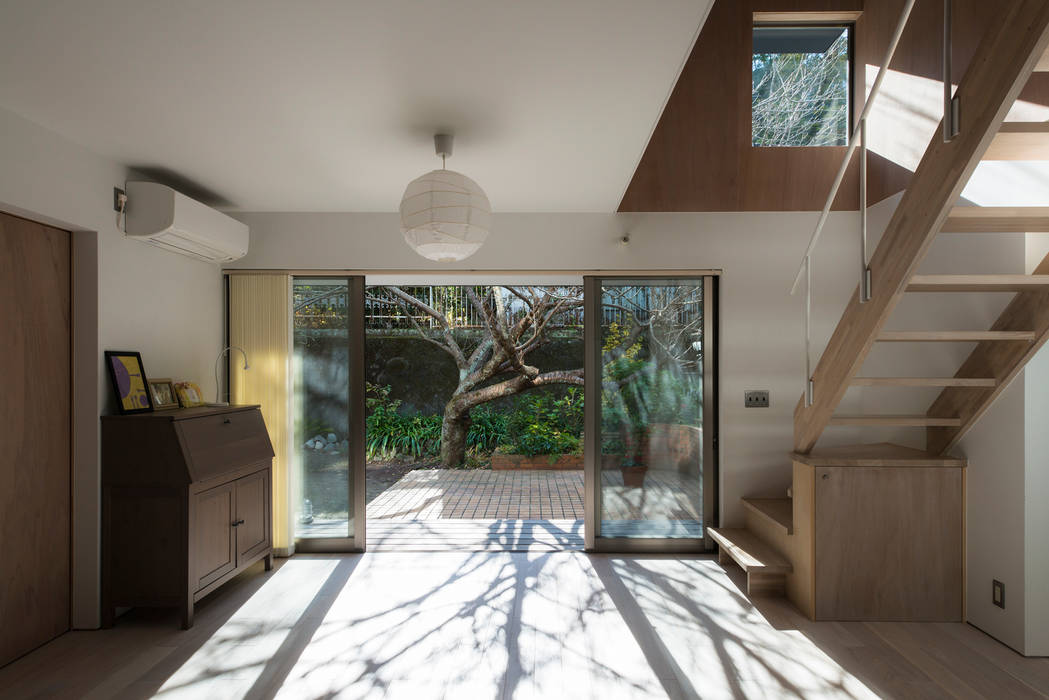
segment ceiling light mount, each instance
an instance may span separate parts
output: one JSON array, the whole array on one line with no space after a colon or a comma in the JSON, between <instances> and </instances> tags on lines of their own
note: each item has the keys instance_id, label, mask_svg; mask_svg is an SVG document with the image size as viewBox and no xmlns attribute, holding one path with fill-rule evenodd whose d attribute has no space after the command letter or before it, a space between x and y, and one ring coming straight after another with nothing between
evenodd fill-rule
<instances>
[{"instance_id":1,"label":"ceiling light mount","mask_svg":"<svg viewBox=\"0 0 1049 700\"><path fill-rule=\"evenodd\" d=\"M445 161L447 157L451 157L453 152L453 144L454 136L451 134L435 134L434 139L435 151L437 156L442 158L442 170L445 166Z\"/></svg>"}]
</instances>

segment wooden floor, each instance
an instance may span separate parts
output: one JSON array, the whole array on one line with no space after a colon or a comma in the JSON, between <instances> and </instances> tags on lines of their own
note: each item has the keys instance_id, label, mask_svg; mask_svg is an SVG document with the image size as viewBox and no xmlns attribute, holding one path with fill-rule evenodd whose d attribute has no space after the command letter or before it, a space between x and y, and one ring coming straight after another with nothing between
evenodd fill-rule
<instances>
[{"instance_id":1,"label":"wooden floor","mask_svg":"<svg viewBox=\"0 0 1049 700\"><path fill-rule=\"evenodd\" d=\"M871 698L1040 698L1049 697L1049 659L1025 659L973 628L962 624L810 623L781 599L748 601L738 569L724 570L710 558L593 556L577 552L474 553L470 552L306 556L279 561L272 573L255 568L203 602L194 629L179 632L175 614L132 611L108 631L70 633L0 671L0 696L18 698L54 697L99 698L386 698L475 700L489 698Z\"/></svg>"},{"instance_id":2,"label":"wooden floor","mask_svg":"<svg viewBox=\"0 0 1049 700\"><path fill-rule=\"evenodd\" d=\"M454 551L505 551L509 552L582 550L584 546L583 520L508 519L496 520L369 520L367 524L367 551L372 552L406 551L429 552Z\"/></svg>"}]
</instances>

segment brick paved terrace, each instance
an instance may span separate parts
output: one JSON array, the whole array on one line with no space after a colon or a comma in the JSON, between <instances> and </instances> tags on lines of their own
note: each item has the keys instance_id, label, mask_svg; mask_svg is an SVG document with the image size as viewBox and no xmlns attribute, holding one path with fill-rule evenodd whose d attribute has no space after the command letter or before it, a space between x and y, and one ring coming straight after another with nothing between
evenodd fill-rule
<instances>
[{"instance_id":1,"label":"brick paved terrace","mask_svg":"<svg viewBox=\"0 0 1049 700\"><path fill-rule=\"evenodd\" d=\"M409 472L369 503L366 516L373 520L502 519L583 519L584 478L582 470L560 471L536 470L506 471L421 469ZM618 470L602 474L604 519L628 521L655 518L670 521L684 521L699 519L698 477L660 470L648 470L643 488L626 487Z\"/></svg>"}]
</instances>

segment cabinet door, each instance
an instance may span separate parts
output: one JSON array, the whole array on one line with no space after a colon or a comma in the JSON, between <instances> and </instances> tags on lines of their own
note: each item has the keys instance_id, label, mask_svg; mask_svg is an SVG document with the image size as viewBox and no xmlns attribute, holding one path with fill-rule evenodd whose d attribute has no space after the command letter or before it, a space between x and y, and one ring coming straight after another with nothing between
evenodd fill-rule
<instances>
[{"instance_id":1,"label":"cabinet door","mask_svg":"<svg viewBox=\"0 0 1049 700\"><path fill-rule=\"evenodd\" d=\"M817 620L876 620L955 621L962 619L963 548L962 543L964 501L961 469L932 467L816 467L814 488L816 573L815 580Z\"/></svg>"},{"instance_id":2,"label":"cabinet door","mask_svg":"<svg viewBox=\"0 0 1049 700\"><path fill-rule=\"evenodd\" d=\"M194 499L193 534L195 547L193 564L197 591L236 568L235 542L233 522L236 511L234 482L207 490L191 497Z\"/></svg>"},{"instance_id":3,"label":"cabinet door","mask_svg":"<svg viewBox=\"0 0 1049 700\"><path fill-rule=\"evenodd\" d=\"M266 469L236 480L236 511L237 515L236 544L238 566L245 560L268 548L270 544L270 470Z\"/></svg>"}]
</instances>

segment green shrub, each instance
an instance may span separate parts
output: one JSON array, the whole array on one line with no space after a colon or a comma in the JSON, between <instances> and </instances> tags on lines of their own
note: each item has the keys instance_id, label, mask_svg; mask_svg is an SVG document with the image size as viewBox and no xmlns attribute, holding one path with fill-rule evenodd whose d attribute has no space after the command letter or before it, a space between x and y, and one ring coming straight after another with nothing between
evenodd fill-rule
<instances>
[{"instance_id":1,"label":"green shrub","mask_svg":"<svg viewBox=\"0 0 1049 700\"><path fill-rule=\"evenodd\" d=\"M434 415L403 416L398 411L401 401L389 398L390 387L366 384L366 406L367 410L366 429L366 454L368 459L392 459L399 455L418 458L439 453L441 426L441 417Z\"/></svg>"},{"instance_id":2,"label":"green shrub","mask_svg":"<svg viewBox=\"0 0 1049 700\"><path fill-rule=\"evenodd\" d=\"M504 411L497 411L487 406L478 406L471 411L471 423L467 437L467 447L490 451L507 439L510 416Z\"/></svg>"},{"instance_id":3,"label":"green shrub","mask_svg":"<svg viewBox=\"0 0 1049 700\"><path fill-rule=\"evenodd\" d=\"M570 387L561 398L547 393L538 393L518 397L517 404L508 421L508 440L502 444L507 452L531 456L549 454L563 454L578 453L582 448L583 416L583 394L577 387Z\"/></svg>"},{"instance_id":4,"label":"green shrub","mask_svg":"<svg viewBox=\"0 0 1049 700\"><path fill-rule=\"evenodd\" d=\"M583 394L577 387L570 387L560 398L546 391L517 396L510 411L480 405L471 411L471 424L467 435L467 468L482 468L488 465L486 454L501 445L504 452L530 455L579 453L582 449L583 413ZM391 387L366 384L367 427L366 452L368 459L392 459L400 455L413 458L434 457L440 454L442 415L404 415L400 413L401 400L390 399Z\"/></svg>"}]
</instances>

